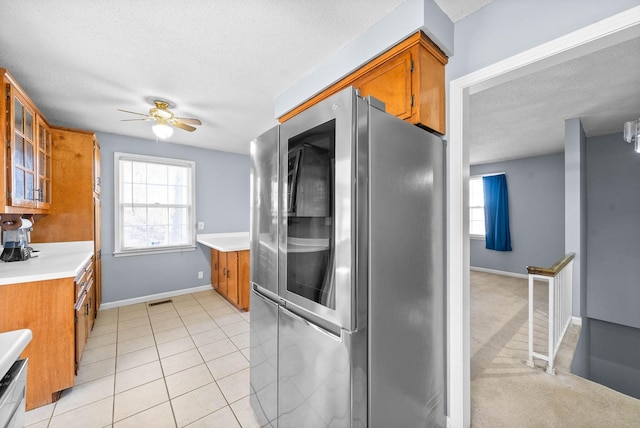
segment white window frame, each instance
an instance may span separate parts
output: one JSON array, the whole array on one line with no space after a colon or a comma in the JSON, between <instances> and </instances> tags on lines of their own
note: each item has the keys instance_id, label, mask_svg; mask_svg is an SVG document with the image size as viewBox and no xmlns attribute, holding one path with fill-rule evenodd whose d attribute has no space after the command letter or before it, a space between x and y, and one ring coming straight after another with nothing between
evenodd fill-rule
<instances>
[{"instance_id":1,"label":"white window frame","mask_svg":"<svg viewBox=\"0 0 640 428\"><path fill-rule=\"evenodd\" d=\"M477 209L482 209L484 212L484 198L482 205L471 205L471 183L476 180L479 180L482 184L482 179L484 175L469 176L469 231L470 231L469 235L471 239L486 240L486 228L484 234L472 234L471 231L472 230L471 225L472 218L471 214L472 210Z\"/></svg>"},{"instance_id":2,"label":"white window frame","mask_svg":"<svg viewBox=\"0 0 640 428\"><path fill-rule=\"evenodd\" d=\"M114 251L113 255L116 257L175 252L192 251L196 250L196 239L195 220L196 216L195 195L195 162L193 161L119 152L114 152ZM155 247L151 246L131 248L123 248L123 235L122 218L125 207L132 205L122 202L120 197L123 192L122 188L123 184L121 178L120 161L131 161L184 167L190 169L189 179L190 193L190 199L187 204L189 210L188 217L188 228L189 232L188 242L183 245L166 245ZM152 204L143 204L140 206L147 206Z\"/></svg>"}]
</instances>

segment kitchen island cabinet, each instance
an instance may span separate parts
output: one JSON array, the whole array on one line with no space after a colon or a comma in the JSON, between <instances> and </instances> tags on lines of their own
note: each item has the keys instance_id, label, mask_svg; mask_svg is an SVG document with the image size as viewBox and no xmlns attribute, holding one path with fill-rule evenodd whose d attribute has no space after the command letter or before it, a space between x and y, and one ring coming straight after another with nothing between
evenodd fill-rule
<instances>
[{"instance_id":1,"label":"kitchen island cabinet","mask_svg":"<svg viewBox=\"0 0 640 428\"><path fill-rule=\"evenodd\" d=\"M225 233L196 235L198 242L211 248L211 283L213 288L238 308L244 310L249 310L250 285L249 266L249 235L246 231L239 233Z\"/></svg>"},{"instance_id":2,"label":"kitchen island cabinet","mask_svg":"<svg viewBox=\"0 0 640 428\"><path fill-rule=\"evenodd\" d=\"M38 251L35 256L25 261L6 263L0 263L0 331L27 329L32 331L32 340L21 354L21 358L29 358L26 405L27 410L51 403L57 400L61 391L73 386L76 364L76 347L85 345L76 340L75 308L77 301L77 289L75 281L90 263L93 255L93 241L83 242L32 244L33 248Z\"/></svg>"},{"instance_id":3,"label":"kitchen island cabinet","mask_svg":"<svg viewBox=\"0 0 640 428\"><path fill-rule=\"evenodd\" d=\"M237 307L244 310L249 310L249 250L237 251L221 251L211 248L212 275L211 279L213 288L226 298Z\"/></svg>"}]
</instances>

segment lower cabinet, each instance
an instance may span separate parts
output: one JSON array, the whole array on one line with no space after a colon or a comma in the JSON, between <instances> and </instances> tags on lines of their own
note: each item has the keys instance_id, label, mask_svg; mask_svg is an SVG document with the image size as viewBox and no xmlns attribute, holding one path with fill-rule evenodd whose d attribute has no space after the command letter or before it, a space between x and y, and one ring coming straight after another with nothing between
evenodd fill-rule
<instances>
[{"instance_id":1,"label":"lower cabinet","mask_svg":"<svg viewBox=\"0 0 640 428\"><path fill-rule=\"evenodd\" d=\"M32 331L32 340L20 356L29 359L26 394L26 409L30 410L57 401L62 390L72 387L81 357L94 320L95 288L93 284L93 262L91 258L76 278L72 277L4 285L0 285L0 331L9 331L27 328Z\"/></svg>"},{"instance_id":2,"label":"lower cabinet","mask_svg":"<svg viewBox=\"0 0 640 428\"><path fill-rule=\"evenodd\" d=\"M29 359L26 394L26 409L30 410L56 401L61 391L74 385L75 363L75 348L76 344L73 307L76 297L73 277L5 285L0 286L0 331L8 331L25 328L31 329L33 335L32 340L20 356Z\"/></svg>"},{"instance_id":3,"label":"lower cabinet","mask_svg":"<svg viewBox=\"0 0 640 428\"><path fill-rule=\"evenodd\" d=\"M215 250L216 249L211 249L211 284L214 289L219 292L220 291L219 286L218 277L219 279L219 251Z\"/></svg>"},{"instance_id":4,"label":"lower cabinet","mask_svg":"<svg viewBox=\"0 0 640 428\"><path fill-rule=\"evenodd\" d=\"M79 366L89 334L93 327L96 312L95 305L96 300L95 293L93 269L93 260L89 260L75 279L74 284L76 292L75 303L74 307L75 311L75 373L77 374Z\"/></svg>"},{"instance_id":5,"label":"lower cabinet","mask_svg":"<svg viewBox=\"0 0 640 428\"><path fill-rule=\"evenodd\" d=\"M249 310L249 250L224 252L211 248L211 279L212 287L220 294L226 298L233 304L240 309L245 310Z\"/></svg>"}]
</instances>

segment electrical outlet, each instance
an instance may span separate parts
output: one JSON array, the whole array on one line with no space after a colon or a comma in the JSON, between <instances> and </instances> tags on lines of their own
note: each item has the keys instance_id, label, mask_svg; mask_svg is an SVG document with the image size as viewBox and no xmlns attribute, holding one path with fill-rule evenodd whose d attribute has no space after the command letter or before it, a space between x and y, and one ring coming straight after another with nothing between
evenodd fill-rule
<instances>
[{"instance_id":1,"label":"electrical outlet","mask_svg":"<svg viewBox=\"0 0 640 428\"><path fill-rule=\"evenodd\" d=\"M198 271L198 279L203 279L203 271Z\"/></svg>"},{"instance_id":2,"label":"electrical outlet","mask_svg":"<svg viewBox=\"0 0 640 428\"><path fill-rule=\"evenodd\" d=\"M197 222L197 230L204 230L205 227L204 222Z\"/></svg>"}]
</instances>

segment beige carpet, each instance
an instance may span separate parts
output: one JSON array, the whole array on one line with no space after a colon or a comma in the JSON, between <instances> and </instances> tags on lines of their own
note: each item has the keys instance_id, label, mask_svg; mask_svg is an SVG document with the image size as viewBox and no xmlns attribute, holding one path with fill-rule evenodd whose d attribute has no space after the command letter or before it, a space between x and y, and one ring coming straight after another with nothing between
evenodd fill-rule
<instances>
[{"instance_id":1,"label":"beige carpet","mask_svg":"<svg viewBox=\"0 0 640 428\"><path fill-rule=\"evenodd\" d=\"M528 352L528 283L525 279L471 271L471 419L473 427L484 428L513 427L640 427L640 401L570 373L570 365L579 335L580 327L570 326L556 359L556 373L553 377L545 372L546 361L536 361L536 368L529 368L526 363ZM547 288L545 283L539 282L535 286L534 347L537 352L546 352L546 310Z\"/></svg>"}]
</instances>

